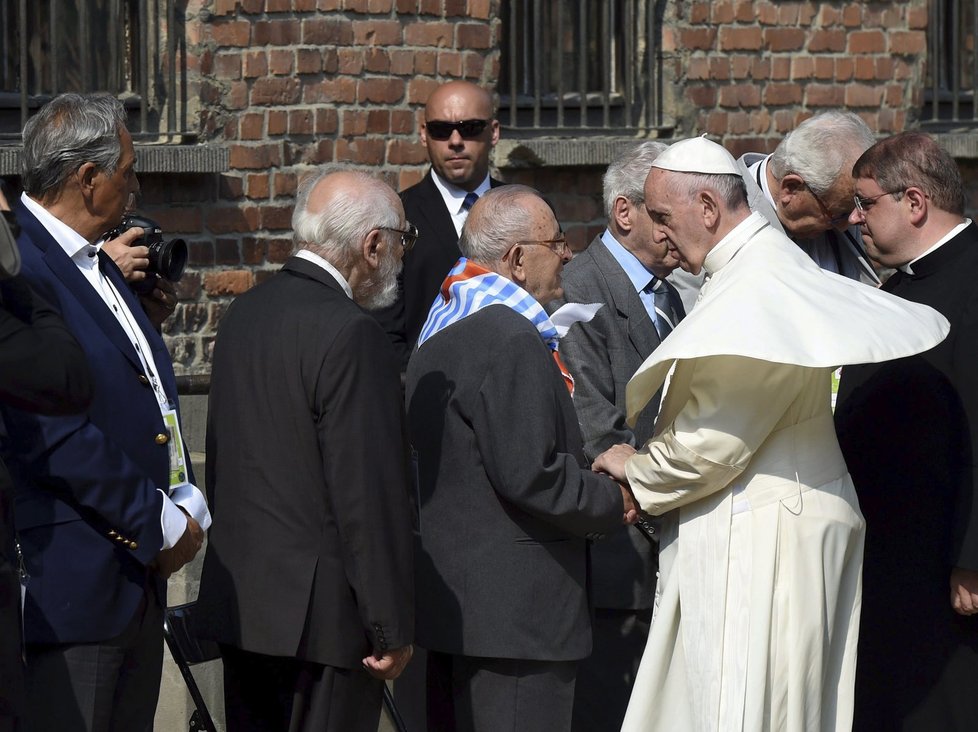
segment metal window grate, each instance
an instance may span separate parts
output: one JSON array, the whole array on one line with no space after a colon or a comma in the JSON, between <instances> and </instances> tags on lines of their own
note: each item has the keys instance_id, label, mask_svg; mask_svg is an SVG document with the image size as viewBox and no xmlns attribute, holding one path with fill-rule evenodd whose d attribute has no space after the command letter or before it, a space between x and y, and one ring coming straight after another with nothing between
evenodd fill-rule
<instances>
[{"instance_id":1,"label":"metal window grate","mask_svg":"<svg viewBox=\"0 0 978 732\"><path fill-rule=\"evenodd\" d=\"M511 0L503 4L502 23L503 43L500 73L500 121L505 127L515 130L617 133L649 130L661 125L660 48L661 2L640 0Z\"/></svg>"},{"instance_id":2,"label":"metal window grate","mask_svg":"<svg viewBox=\"0 0 978 732\"><path fill-rule=\"evenodd\" d=\"M948 128L959 126L973 126L978 123L978 106L975 102L978 91L978 56L975 45L978 38L978 0L932 0L929 7L927 64L927 80L921 122L928 126Z\"/></svg>"},{"instance_id":3,"label":"metal window grate","mask_svg":"<svg viewBox=\"0 0 978 732\"><path fill-rule=\"evenodd\" d=\"M184 141L189 137L183 0L4 0L0 0L0 140L17 141L28 117L54 95L68 91L78 92L109 91L122 99L130 113L130 130L136 140Z\"/></svg>"}]
</instances>

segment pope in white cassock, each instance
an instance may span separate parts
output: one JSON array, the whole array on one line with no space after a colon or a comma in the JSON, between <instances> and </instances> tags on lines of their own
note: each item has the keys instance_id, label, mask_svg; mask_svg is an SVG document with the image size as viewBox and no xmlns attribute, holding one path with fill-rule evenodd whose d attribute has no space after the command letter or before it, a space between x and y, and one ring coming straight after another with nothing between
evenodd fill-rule
<instances>
[{"instance_id":1,"label":"pope in white cassock","mask_svg":"<svg viewBox=\"0 0 978 732\"><path fill-rule=\"evenodd\" d=\"M677 142L657 158L645 184L645 202L657 237L678 253L684 270L708 275L695 308L643 364L627 386L627 408L632 420L670 375L653 438L637 452L627 445L615 446L595 459L594 468L629 483L643 511L664 516L656 606L652 627L623 726L624 731L847 730L851 727L861 586L864 521L833 430L830 391L831 371L840 365L889 360L927 350L947 336L948 323L937 311L823 270L759 214L751 214L734 158L719 145L700 138Z\"/></svg>"}]
</instances>

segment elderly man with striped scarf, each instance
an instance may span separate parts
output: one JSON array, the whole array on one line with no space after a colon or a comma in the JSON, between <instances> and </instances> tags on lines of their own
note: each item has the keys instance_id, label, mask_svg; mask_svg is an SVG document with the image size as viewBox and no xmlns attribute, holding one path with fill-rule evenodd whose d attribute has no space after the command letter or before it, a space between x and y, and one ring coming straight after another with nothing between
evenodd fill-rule
<instances>
[{"instance_id":1,"label":"elderly man with striped scarf","mask_svg":"<svg viewBox=\"0 0 978 732\"><path fill-rule=\"evenodd\" d=\"M571 255L550 207L532 188L505 185L488 192L472 208L459 242L463 255L447 277L431 309L407 372L407 399L412 442L418 457L420 531L416 559L418 644L428 650L428 730L520 729L528 732L569 729L577 663L592 650L587 589L588 542L637 517L628 489L586 468L580 431L571 399L574 381L558 355L559 329L541 305L561 295L561 269Z\"/></svg>"}]
</instances>

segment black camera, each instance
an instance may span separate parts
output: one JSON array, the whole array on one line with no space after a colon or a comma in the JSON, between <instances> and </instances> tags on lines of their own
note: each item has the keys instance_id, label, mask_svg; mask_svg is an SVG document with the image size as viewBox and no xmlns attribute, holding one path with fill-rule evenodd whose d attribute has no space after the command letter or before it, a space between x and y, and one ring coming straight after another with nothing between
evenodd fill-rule
<instances>
[{"instance_id":1,"label":"black camera","mask_svg":"<svg viewBox=\"0 0 978 732\"><path fill-rule=\"evenodd\" d=\"M128 214L123 219L120 225L106 235L106 240L115 239L131 228L138 227L144 230L143 236L133 242L132 246L143 245L149 249L149 263L146 280L134 284L137 291L146 292L153 290L156 277L161 277L172 282L178 281L182 276L188 260L188 248L185 240L180 238L164 241L161 227L154 221L142 216Z\"/></svg>"}]
</instances>

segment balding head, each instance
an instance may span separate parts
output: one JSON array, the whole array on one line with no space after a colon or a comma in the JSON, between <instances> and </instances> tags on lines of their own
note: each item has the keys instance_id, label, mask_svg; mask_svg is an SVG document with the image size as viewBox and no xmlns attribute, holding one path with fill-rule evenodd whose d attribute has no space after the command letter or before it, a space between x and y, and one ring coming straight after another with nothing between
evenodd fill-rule
<instances>
[{"instance_id":1,"label":"balding head","mask_svg":"<svg viewBox=\"0 0 978 732\"><path fill-rule=\"evenodd\" d=\"M458 246L465 257L508 278L522 287L543 305L562 295L561 274L564 263L572 257L552 209L536 190L522 185L508 185L494 188L479 199L471 210L462 231Z\"/></svg>"},{"instance_id":2,"label":"balding head","mask_svg":"<svg viewBox=\"0 0 978 732\"><path fill-rule=\"evenodd\" d=\"M467 191L475 190L488 176L490 152L499 139L499 126L494 117L492 94L468 81L453 81L442 85L433 92L425 107L425 120L421 132L421 140L426 145L433 169L445 182ZM468 121L469 125L457 126Z\"/></svg>"},{"instance_id":3,"label":"balding head","mask_svg":"<svg viewBox=\"0 0 978 732\"><path fill-rule=\"evenodd\" d=\"M358 171L330 171L325 169L301 181L292 220L294 242L297 249L305 249L321 257L337 268L349 282L356 301L369 309L386 306L396 293L396 278L403 250L398 232L406 228L402 203L391 187L379 179Z\"/></svg>"}]
</instances>

